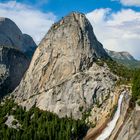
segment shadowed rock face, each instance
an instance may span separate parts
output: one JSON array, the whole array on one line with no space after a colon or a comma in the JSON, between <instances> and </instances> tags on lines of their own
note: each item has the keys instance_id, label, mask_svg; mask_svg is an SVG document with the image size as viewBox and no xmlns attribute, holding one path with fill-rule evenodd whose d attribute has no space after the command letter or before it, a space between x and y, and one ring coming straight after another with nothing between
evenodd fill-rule
<instances>
[{"instance_id":1,"label":"shadowed rock face","mask_svg":"<svg viewBox=\"0 0 140 140\"><path fill-rule=\"evenodd\" d=\"M29 65L29 60L23 53L18 50L11 48L9 48L1 46L0 49L0 97L2 97L3 96L9 92L13 91L17 85L18 85L20 81L23 76L23 75L27 69Z\"/></svg>"},{"instance_id":2,"label":"shadowed rock face","mask_svg":"<svg viewBox=\"0 0 140 140\"><path fill-rule=\"evenodd\" d=\"M22 33L15 23L9 19L8 18L4 18L0 17L0 46L5 46L12 47L21 51L26 54L27 54L28 57L31 58L37 46L36 45L32 38L32 37L28 36L30 35L22 34Z\"/></svg>"},{"instance_id":3,"label":"shadowed rock face","mask_svg":"<svg viewBox=\"0 0 140 140\"><path fill-rule=\"evenodd\" d=\"M36 48L36 45L32 38L29 35L23 34L14 22L7 18L4 18L0 17L0 97L1 97L14 90L18 85L20 81L23 76L29 65L30 60Z\"/></svg>"},{"instance_id":4,"label":"shadowed rock face","mask_svg":"<svg viewBox=\"0 0 140 140\"><path fill-rule=\"evenodd\" d=\"M36 45L34 41L31 36L27 35L28 34L23 34L22 37L22 41L23 39L22 44L23 48L22 46L22 52L25 52L23 53L31 59L34 53L37 46Z\"/></svg>"},{"instance_id":5,"label":"shadowed rock face","mask_svg":"<svg viewBox=\"0 0 140 140\"><path fill-rule=\"evenodd\" d=\"M28 109L35 104L41 109L46 110L57 113L60 117L69 116L70 118L71 114L75 119L81 118L83 112L91 107L95 102L102 103L107 95L109 95L115 84L116 76L112 74L107 66L105 64L103 67L99 66L94 61L101 58L108 59L109 57L99 41L96 38L93 32L93 29L91 25L84 15L79 13L72 13L67 16L57 23L53 25L39 45L34 55L28 70L17 89L13 93L15 96L17 102L24 106Z\"/></svg>"}]
</instances>

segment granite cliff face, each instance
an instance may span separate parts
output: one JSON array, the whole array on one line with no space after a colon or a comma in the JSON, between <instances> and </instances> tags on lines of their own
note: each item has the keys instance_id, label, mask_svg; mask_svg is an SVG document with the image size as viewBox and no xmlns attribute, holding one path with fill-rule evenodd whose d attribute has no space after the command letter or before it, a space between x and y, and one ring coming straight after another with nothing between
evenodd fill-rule
<instances>
[{"instance_id":1,"label":"granite cliff face","mask_svg":"<svg viewBox=\"0 0 140 140\"><path fill-rule=\"evenodd\" d=\"M55 113L59 115L59 117L71 116L76 119L81 118L84 111L92 108L96 104L101 104L107 100L107 97L112 95L117 78L118 77L110 72L110 70L106 64L102 66L97 65L96 61L102 58L106 59L110 59L110 58L104 49L102 45L96 38L93 32L93 29L91 25L84 15L79 13L72 13L53 25L39 45L34 55L28 70L27 71L20 84L13 93L15 97L16 102L28 109L34 105L35 105L41 109L50 111Z\"/></svg>"},{"instance_id":2,"label":"granite cliff face","mask_svg":"<svg viewBox=\"0 0 140 140\"><path fill-rule=\"evenodd\" d=\"M140 124L139 126L140 122L140 107L137 103L135 107L134 106L131 101L131 98L132 90L129 94L125 94L121 107L121 113L118 121L117 122L117 123L112 133L107 140L139 140L140 138Z\"/></svg>"},{"instance_id":3,"label":"granite cliff face","mask_svg":"<svg viewBox=\"0 0 140 140\"><path fill-rule=\"evenodd\" d=\"M126 140L139 140L140 138L140 106L137 105L134 109L133 111L128 113L126 119L125 117L125 121L123 123L122 127L121 127L116 139L117 140L121 140L119 139Z\"/></svg>"},{"instance_id":4,"label":"granite cliff face","mask_svg":"<svg viewBox=\"0 0 140 140\"><path fill-rule=\"evenodd\" d=\"M7 18L1 18L0 16L0 97L1 97L12 91L16 88L24 74L28 67L30 62L30 59L32 56L36 47L36 45L32 38L29 35L23 34L14 22Z\"/></svg>"},{"instance_id":5,"label":"granite cliff face","mask_svg":"<svg viewBox=\"0 0 140 140\"><path fill-rule=\"evenodd\" d=\"M24 53L27 54L27 57L31 58L37 46L36 45L32 38L28 35L22 33L21 31L13 21L7 18L0 17L0 46L5 46L12 47L19 50Z\"/></svg>"},{"instance_id":6,"label":"granite cliff face","mask_svg":"<svg viewBox=\"0 0 140 140\"><path fill-rule=\"evenodd\" d=\"M24 74L27 69L29 65L30 60L21 52L20 51L13 48L9 48L2 46L0 46L0 98L9 92L13 91L19 83Z\"/></svg>"}]
</instances>

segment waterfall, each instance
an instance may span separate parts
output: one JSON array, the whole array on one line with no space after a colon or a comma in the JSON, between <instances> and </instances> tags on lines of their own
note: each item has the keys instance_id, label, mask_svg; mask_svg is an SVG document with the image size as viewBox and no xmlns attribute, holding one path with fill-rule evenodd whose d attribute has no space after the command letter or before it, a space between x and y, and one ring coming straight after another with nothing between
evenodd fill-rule
<instances>
[{"instance_id":1,"label":"waterfall","mask_svg":"<svg viewBox=\"0 0 140 140\"><path fill-rule=\"evenodd\" d=\"M104 140L108 138L110 136L116 125L117 121L119 118L121 110L121 104L123 99L124 93L123 91L119 98L118 103L117 111L115 113L113 118L107 125L107 126L103 131L97 138L96 140Z\"/></svg>"}]
</instances>

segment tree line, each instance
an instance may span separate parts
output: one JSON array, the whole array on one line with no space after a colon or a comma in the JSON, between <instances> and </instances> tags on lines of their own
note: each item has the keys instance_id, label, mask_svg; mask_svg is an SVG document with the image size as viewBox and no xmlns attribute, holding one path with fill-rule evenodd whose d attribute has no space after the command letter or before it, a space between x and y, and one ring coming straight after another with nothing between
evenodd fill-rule
<instances>
[{"instance_id":1,"label":"tree line","mask_svg":"<svg viewBox=\"0 0 140 140\"><path fill-rule=\"evenodd\" d=\"M82 139L88 129L88 126L86 125L84 120L74 120L71 118L66 118L68 117L63 118L59 118L57 115L47 111L43 111L35 107L33 107L28 111L24 111L26 110L22 107L15 104L13 100L6 100L5 103L0 105L0 140L48 140L75 140ZM12 128L9 128L5 123L6 120L8 115L13 115L20 125L20 127L16 129ZM13 125L16 125L16 122L13 122Z\"/></svg>"}]
</instances>

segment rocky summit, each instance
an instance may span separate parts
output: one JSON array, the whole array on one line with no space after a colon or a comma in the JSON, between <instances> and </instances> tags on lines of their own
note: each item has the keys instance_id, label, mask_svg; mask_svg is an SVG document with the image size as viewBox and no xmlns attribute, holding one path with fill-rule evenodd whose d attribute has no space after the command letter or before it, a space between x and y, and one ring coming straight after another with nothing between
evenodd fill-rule
<instances>
[{"instance_id":1,"label":"rocky summit","mask_svg":"<svg viewBox=\"0 0 140 140\"><path fill-rule=\"evenodd\" d=\"M31 58L37 46L34 41L29 35L25 34L23 34L16 24L11 20L7 18L1 17L0 18L0 46L6 46L15 48L19 50L27 55L27 57Z\"/></svg>"},{"instance_id":2,"label":"rocky summit","mask_svg":"<svg viewBox=\"0 0 140 140\"><path fill-rule=\"evenodd\" d=\"M112 94L116 81L117 76L111 73L110 70L106 64L103 64L103 66L99 66L95 61L102 59L108 59L110 58L104 49L101 43L99 42L94 34L92 26L84 15L80 13L72 13L53 25L39 45L34 55L28 70L27 71L20 84L13 93L14 96L17 103L21 105L26 107L27 110L34 105L39 108L43 110L47 110L55 113L62 117L66 116L70 117L71 116L76 119L81 118L84 111L89 109L95 104L101 104L106 100L108 96Z\"/></svg>"}]
</instances>

